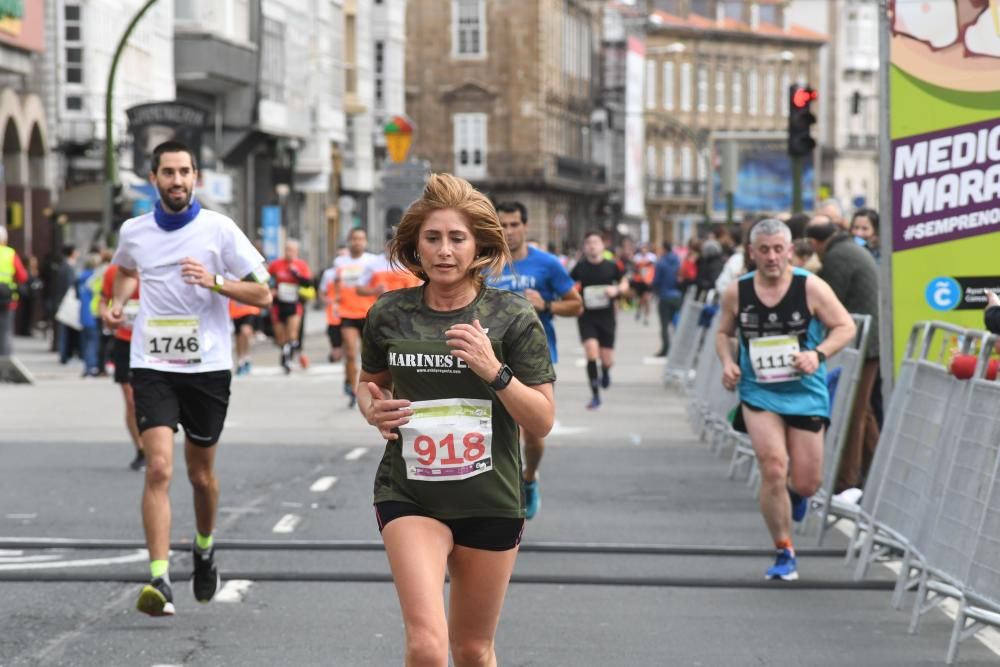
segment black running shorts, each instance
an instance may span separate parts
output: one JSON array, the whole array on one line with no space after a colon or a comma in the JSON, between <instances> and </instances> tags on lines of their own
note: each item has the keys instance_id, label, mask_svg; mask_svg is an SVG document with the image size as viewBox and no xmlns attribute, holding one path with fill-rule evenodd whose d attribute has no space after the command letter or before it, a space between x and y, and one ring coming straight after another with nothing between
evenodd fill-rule
<instances>
[{"instance_id":1,"label":"black running shorts","mask_svg":"<svg viewBox=\"0 0 1000 667\"><path fill-rule=\"evenodd\" d=\"M347 327L355 328L359 331L363 332L364 327L365 323L365 318L342 318L341 326L346 328Z\"/></svg>"},{"instance_id":2,"label":"black running shorts","mask_svg":"<svg viewBox=\"0 0 1000 667\"><path fill-rule=\"evenodd\" d=\"M258 315L244 315L233 320L234 331L238 334L243 326L249 326L254 330Z\"/></svg>"},{"instance_id":3,"label":"black running shorts","mask_svg":"<svg viewBox=\"0 0 1000 667\"><path fill-rule=\"evenodd\" d=\"M137 424L140 432L159 426L166 426L177 432L179 423L183 428L186 436L196 446L211 447L217 443L222 433L230 396L231 372L227 370L198 373L176 373L145 369L132 369L132 384L134 391Z\"/></svg>"},{"instance_id":4,"label":"black running shorts","mask_svg":"<svg viewBox=\"0 0 1000 667\"><path fill-rule=\"evenodd\" d=\"M343 346L343 339L341 325L327 325L327 335L332 348L339 348Z\"/></svg>"},{"instance_id":5,"label":"black running shorts","mask_svg":"<svg viewBox=\"0 0 1000 667\"><path fill-rule=\"evenodd\" d=\"M616 323L615 313L611 308L605 311L585 312L578 318L578 326L581 342L590 339L597 339L601 348L613 348L615 343Z\"/></svg>"},{"instance_id":6,"label":"black running shorts","mask_svg":"<svg viewBox=\"0 0 1000 667\"><path fill-rule=\"evenodd\" d=\"M114 366L114 382L120 384L126 384L130 383L130 356L131 342L115 338L112 345L111 352L111 359Z\"/></svg>"},{"instance_id":7,"label":"black running shorts","mask_svg":"<svg viewBox=\"0 0 1000 667\"><path fill-rule=\"evenodd\" d=\"M384 501L375 504L375 511L380 533L387 524L395 519L406 516L421 516L431 518L441 522L452 531L454 544L469 548L492 551L506 551L517 547L521 541L524 525L524 518L480 517L445 520L437 519L415 504L397 501Z\"/></svg>"},{"instance_id":8,"label":"black running shorts","mask_svg":"<svg viewBox=\"0 0 1000 667\"><path fill-rule=\"evenodd\" d=\"M821 433L825 428L829 426L830 421L827 417L816 416L790 415L778 413L787 427L807 431L814 433ZM742 414L742 410L737 410L733 424L734 430L745 433L747 432L744 419ZM762 408L750 404L744 401L740 404L746 407L750 410L756 412L765 412Z\"/></svg>"},{"instance_id":9,"label":"black running shorts","mask_svg":"<svg viewBox=\"0 0 1000 667\"><path fill-rule=\"evenodd\" d=\"M300 303L293 303L275 302L272 308L271 315L272 322L285 324L291 316L302 316L302 308Z\"/></svg>"}]
</instances>

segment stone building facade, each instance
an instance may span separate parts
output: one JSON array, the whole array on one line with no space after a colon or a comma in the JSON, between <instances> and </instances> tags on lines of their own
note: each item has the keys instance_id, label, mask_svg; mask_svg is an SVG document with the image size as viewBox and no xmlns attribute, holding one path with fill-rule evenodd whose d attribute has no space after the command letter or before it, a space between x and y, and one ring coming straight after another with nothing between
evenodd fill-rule
<instances>
[{"instance_id":1,"label":"stone building facade","mask_svg":"<svg viewBox=\"0 0 1000 667\"><path fill-rule=\"evenodd\" d=\"M529 208L529 236L543 245L577 245L586 229L608 226L606 168L593 160L592 116L600 101L599 62L601 2L568 0L423 0L409 5L407 21L407 109L416 126L412 157L429 161L432 170L451 172L466 178L496 200L519 199Z\"/></svg>"}]
</instances>

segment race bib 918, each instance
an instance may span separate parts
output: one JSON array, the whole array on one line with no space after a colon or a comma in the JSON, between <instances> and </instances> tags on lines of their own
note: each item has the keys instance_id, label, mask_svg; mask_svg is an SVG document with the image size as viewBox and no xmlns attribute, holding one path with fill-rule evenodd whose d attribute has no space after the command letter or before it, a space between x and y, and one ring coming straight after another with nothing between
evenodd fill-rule
<instances>
[{"instance_id":1,"label":"race bib 918","mask_svg":"<svg viewBox=\"0 0 1000 667\"><path fill-rule=\"evenodd\" d=\"M750 358L758 383L772 383L796 380L799 376L798 371L793 367L794 355L799 352L799 343L797 338L793 336L769 336L749 340L749 350Z\"/></svg>"},{"instance_id":2,"label":"race bib 918","mask_svg":"<svg viewBox=\"0 0 1000 667\"><path fill-rule=\"evenodd\" d=\"M422 481L458 481L492 471L492 402L488 400L460 398L411 402L413 413L408 424L400 427L402 455L405 463L408 479Z\"/></svg>"},{"instance_id":3,"label":"race bib 918","mask_svg":"<svg viewBox=\"0 0 1000 667\"><path fill-rule=\"evenodd\" d=\"M201 354L200 319L195 314L165 318L154 318L146 319L143 326L143 335L145 355L155 361L177 364L190 364L201 363Z\"/></svg>"}]
</instances>

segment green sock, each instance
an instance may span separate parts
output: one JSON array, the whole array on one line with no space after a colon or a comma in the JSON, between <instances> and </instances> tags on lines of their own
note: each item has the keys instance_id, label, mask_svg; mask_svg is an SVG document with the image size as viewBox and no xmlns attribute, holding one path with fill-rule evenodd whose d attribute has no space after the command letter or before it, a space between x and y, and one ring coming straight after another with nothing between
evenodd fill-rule
<instances>
[{"instance_id":1,"label":"green sock","mask_svg":"<svg viewBox=\"0 0 1000 667\"><path fill-rule=\"evenodd\" d=\"M211 549L214 542L213 535L204 536L196 531L195 543L198 549L202 551L206 551Z\"/></svg>"},{"instance_id":2,"label":"green sock","mask_svg":"<svg viewBox=\"0 0 1000 667\"><path fill-rule=\"evenodd\" d=\"M169 560L152 560L150 563L150 570L152 579L161 578L169 582Z\"/></svg>"}]
</instances>

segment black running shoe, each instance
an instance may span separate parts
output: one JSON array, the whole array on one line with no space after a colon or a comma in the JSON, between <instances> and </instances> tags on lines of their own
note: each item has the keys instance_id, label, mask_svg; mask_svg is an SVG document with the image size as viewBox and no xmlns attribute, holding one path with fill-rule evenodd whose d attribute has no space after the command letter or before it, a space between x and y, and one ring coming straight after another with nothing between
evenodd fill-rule
<instances>
[{"instance_id":1,"label":"black running shoe","mask_svg":"<svg viewBox=\"0 0 1000 667\"><path fill-rule=\"evenodd\" d=\"M162 578L155 578L141 590L136 606L139 611L153 617L170 616L175 615L175 609L172 598L172 590L169 584Z\"/></svg>"},{"instance_id":2,"label":"black running shoe","mask_svg":"<svg viewBox=\"0 0 1000 667\"><path fill-rule=\"evenodd\" d=\"M144 452L142 450L138 450L133 460L129 463L129 468L134 471L138 471L145 467L146 463Z\"/></svg>"},{"instance_id":3,"label":"black running shoe","mask_svg":"<svg viewBox=\"0 0 1000 667\"><path fill-rule=\"evenodd\" d=\"M209 603L214 597L221 584L221 580L214 562L214 547L207 551L193 550L194 569L191 581L193 594L196 600L203 603Z\"/></svg>"}]
</instances>

